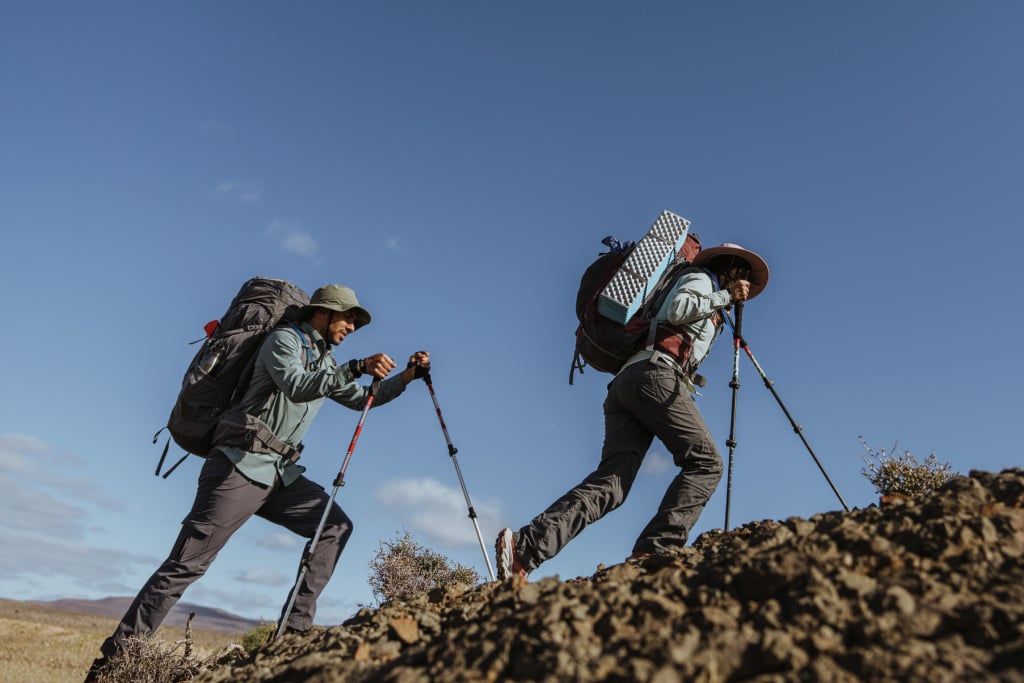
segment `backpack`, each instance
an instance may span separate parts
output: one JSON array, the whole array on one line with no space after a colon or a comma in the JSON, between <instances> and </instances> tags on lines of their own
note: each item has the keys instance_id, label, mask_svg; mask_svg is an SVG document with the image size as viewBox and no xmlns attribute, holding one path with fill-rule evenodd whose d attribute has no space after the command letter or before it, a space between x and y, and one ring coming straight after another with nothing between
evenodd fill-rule
<instances>
[{"instance_id":1,"label":"backpack","mask_svg":"<svg viewBox=\"0 0 1024 683\"><path fill-rule=\"evenodd\" d=\"M221 318L205 325L206 338L189 365L166 426L174 442L186 451L186 455L164 474L165 479L190 453L204 458L213 448L213 433L221 415L245 393L251 379L258 349L269 332L277 326L294 321L298 310L309 302L309 297L303 290L285 280L255 277L244 283ZM169 445L169 439L155 472L159 476ZM160 432L153 437L155 444Z\"/></svg>"},{"instance_id":2,"label":"backpack","mask_svg":"<svg viewBox=\"0 0 1024 683\"><path fill-rule=\"evenodd\" d=\"M672 348L673 352L691 343L682 331L666 324L659 324L652 329L651 323L677 279L685 270L693 268L692 261L702 248L697 234L687 232L681 248L675 251L653 285L647 285L638 300L638 311L624 318L630 312L617 305L610 312L601 297L637 246L634 242L623 243L612 237L607 237L602 241L610 250L602 254L584 271L576 297L576 314L579 322L575 335L575 349L569 380L571 386L576 369L582 374L584 367L589 366L599 371L613 374L617 373L628 359L645 346L657 343Z\"/></svg>"}]
</instances>

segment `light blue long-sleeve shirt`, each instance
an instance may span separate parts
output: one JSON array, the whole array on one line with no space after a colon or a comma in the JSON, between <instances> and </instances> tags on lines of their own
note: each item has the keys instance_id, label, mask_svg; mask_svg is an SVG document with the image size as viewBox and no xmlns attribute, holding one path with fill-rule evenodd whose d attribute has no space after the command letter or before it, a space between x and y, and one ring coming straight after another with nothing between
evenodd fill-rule
<instances>
[{"instance_id":1,"label":"light blue long-sleeve shirt","mask_svg":"<svg viewBox=\"0 0 1024 683\"><path fill-rule=\"evenodd\" d=\"M272 330L259 349L251 381L239 408L263 421L279 439L297 448L305 432L327 398L354 410L363 410L370 387L357 383L347 364L336 364L322 336L306 322L299 324L303 337L290 325ZM293 483L306 469L275 453L252 453L236 447L214 445L225 454L246 477L269 487L279 475L284 486ZM374 407L390 401L404 391L405 385L400 376L396 375L382 381L374 398Z\"/></svg>"},{"instance_id":2,"label":"light blue long-sleeve shirt","mask_svg":"<svg viewBox=\"0 0 1024 683\"><path fill-rule=\"evenodd\" d=\"M713 318L715 311L730 304L733 300L728 290L716 290L710 275L702 269L685 272L678 278L671 293L665 300L655 317L656 322L668 322L687 331L692 339L691 360L698 365L706 356L720 328L715 325ZM627 360L623 367L657 356L677 368L678 364L667 355L648 347L639 351ZM691 391L695 390L689 377L683 375Z\"/></svg>"}]
</instances>

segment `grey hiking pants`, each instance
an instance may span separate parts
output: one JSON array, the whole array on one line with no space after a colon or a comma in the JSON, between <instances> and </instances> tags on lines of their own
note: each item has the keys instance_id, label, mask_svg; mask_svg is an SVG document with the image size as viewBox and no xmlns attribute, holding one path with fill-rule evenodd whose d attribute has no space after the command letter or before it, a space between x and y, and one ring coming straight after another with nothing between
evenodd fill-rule
<instances>
[{"instance_id":1,"label":"grey hiking pants","mask_svg":"<svg viewBox=\"0 0 1024 683\"><path fill-rule=\"evenodd\" d=\"M114 632L100 647L106 656L113 656L131 635L150 635L156 630L189 585L204 574L233 533L255 514L311 540L330 496L321 487L303 476L285 488L278 481L272 488L257 484L242 475L227 457L215 451L206 461L199 477L195 500L168 557L141 589ZM337 504L333 505L298 593L287 626L306 631L312 624L316 609L316 601L332 574L339 557L352 531L352 523Z\"/></svg>"},{"instance_id":2,"label":"grey hiking pants","mask_svg":"<svg viewBox=\"0 0 1024 683\"><path fill-rule=\"evenodd\" d=\"M659 438L672 455L680 471L670 483L656 513L634 542L633 553L653 553L685 545L689 533L721 479L722 461L712 437L685 384L672 368L655 361L639 361L627 367L612 381L604 404L605 434L601 458L598 468L515 534L516 550L525 569L530 571L554 556L588 525L621 505L628 494L654 437Z\"/></svg>"}]
</instances>

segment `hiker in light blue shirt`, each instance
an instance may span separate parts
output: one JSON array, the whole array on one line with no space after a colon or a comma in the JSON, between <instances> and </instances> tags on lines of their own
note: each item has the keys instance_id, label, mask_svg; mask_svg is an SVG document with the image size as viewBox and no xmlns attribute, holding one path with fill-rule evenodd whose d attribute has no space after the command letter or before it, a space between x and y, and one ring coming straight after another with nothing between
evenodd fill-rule
<instances>
[{"instance_id":1,"label":"hiker in light blue shirt","mask_svg":"<svg viewBox=\"0 0 1024 683\"><path fill-rule=\"evenodd\" d=\"M687 368L679 366L678 360L670 354L655 348L643 348L625 361L622 370L634 363L651 359L679 369L682 380L691 392L695 392L692 368L699 366L710 350L712 344L722 329L723 320L717 311L729 305L735 300L729 289L717 289L718 282L714 274L708 270L696 268L682 273L674 286L673 294L666 298L653 320L657 323L667 323L676 327L683 327L687 333L689 345Z\"/></svg>"},{"instance_id":2,"label":"hiker in light blue shirt","mask_svg":"<svg viewBox=\"0 0 1024 683\"><path fill-rule=\"evenodd\" d=\"M680 472L671 480L653 518L635 539L631 557L640 558L681 547L720 480L723 467L714 440L693 399L693 375L724 323L721 308L753 298L763 290L769 277L767 265L761 257L732 243L703 250L692 260L695 267L681 272L656 316L657 327L651 344L629 358L609 385L604 407L605 436L598 468L519 530L504 528L495 541L498 578L523 577L559 552L587 526L624 503L654 437L662 441Z\"/></svg>"},{"instance_id":3,"label":"hiker in light blue shirt","mask_svg":"<svg viewBox=\"0 0 1024 683\"><path fill-rule=\"evenodd\" d=\"M203 575L232 534L255 514L311 540L331 499L324 488L303 476L305 468L297 464L303 436L326 398L358 411L364 407L370 389L355 381L363 375L381 380L372 404L374 408L400 395L408 383L430 371L430 355L425 350L412 354L405 369L389 378L397 364L384 352L338 365L329 350L372 319L350 288L337 284L319 288L299 313L300 323L277 328L263 341L256 359L252 379L241 401L222 416L215 431L214 447L202 468L195 500L169 556L144 585L112 635L101 645L103 656L94 662L85 683L97 682L110 657L120 653L128 637L152 635L189 585ZM331 576L352 530L352 520L333 502L301 584L294 587L296 597L284 631L300 633L312 627L317 600Z\"/></svg>"}]
</instances>

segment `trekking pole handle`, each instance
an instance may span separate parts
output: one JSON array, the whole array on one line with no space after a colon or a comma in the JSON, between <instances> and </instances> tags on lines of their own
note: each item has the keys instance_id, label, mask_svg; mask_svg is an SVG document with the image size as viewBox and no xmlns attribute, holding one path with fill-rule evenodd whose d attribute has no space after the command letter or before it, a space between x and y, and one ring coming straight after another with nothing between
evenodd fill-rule
<instances>
[{"instance_id":1,"label":"trekking pole handle","mask_svg":"<svg viewBox=\"0 0 1024 683\"><path fill-rule=\"evenodd\" d=\"M414 379L424 379L427 384L431 384L430 370L423 367L412 361L410 361L406 367L407 369L415 367L414 375Z\"/></svg>"},{"instance_id":2,"label":"trekking pole handle","mask_svg":"<svg viewBox=\"0 0 1024 683\"><path fill-rule=\"evenodd\" d=\"M735 325L733 329L735 339L738 340L742 339L742 315L744 306L744 302L740 301L735 304Z\"/></svg>"}]
</instances>

